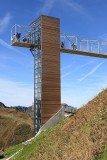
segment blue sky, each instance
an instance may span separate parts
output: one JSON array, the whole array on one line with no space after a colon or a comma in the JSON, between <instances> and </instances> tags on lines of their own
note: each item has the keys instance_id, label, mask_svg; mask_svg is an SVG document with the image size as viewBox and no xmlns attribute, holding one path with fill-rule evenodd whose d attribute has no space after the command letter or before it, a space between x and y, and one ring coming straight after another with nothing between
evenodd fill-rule
<instances>
[{"instance_id":1,"label":"blue sky","mask_svg":"<svg viewBox=\"0 0 107 160\"><path fill-rule=\"evenodd\" d=\"M68 0L6 0L1 0L0 7L0 101L4 103L9 106L18 105L24 105L28 106L32 104L33 100L33 58L29 50L24 48L15 47L11 47L10 45L11 27L15 24L20 24L25 26L29 25L32 21L42 14L43 14L60 18L61 22L61 32L74 35L77 35L81 37L84 37L107 40L107 6L107 1L105 0ZM107 60L98 58L88 57L82 56L72 55L61 53L61 101L67 103L76 107L80 107L87 102L93 98L98 92L107 87Z\"/></svg>"}]
</instances>

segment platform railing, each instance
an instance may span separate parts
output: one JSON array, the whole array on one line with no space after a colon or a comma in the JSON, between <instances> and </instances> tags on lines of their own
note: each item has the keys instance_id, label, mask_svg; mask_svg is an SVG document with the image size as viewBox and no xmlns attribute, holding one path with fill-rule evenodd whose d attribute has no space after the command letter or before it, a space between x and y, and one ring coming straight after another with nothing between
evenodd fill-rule
<instances>
[{"instance_id":1,"label":"platform railing","mask_svg":"<svg viewBox=\"0 0 107 160\"><path fill-rule=\"evenodd\" d=\"M63 48L67 49L80 51L92 53L107 54L107 41L94 39L84 38L83 36L83 38L76 35L68 35L64 33L61 33L60 38L60 42L62 43L63 41L63 46L61 43L61 48ZM31 47L33 45L41 45L41 28L40 23L36 28L34 27L24 27L21 25L16 24L12 27L11 32L11 45L14 45L26 47ZM15 44L16 43L18 44ZM29 45L26 45L27 44Z\"/></svg>"},{"instance_id":2,"label":"platform railing","mask_svg":"<svg viewBox=\"0 0 107 160\"><path fill-rule=\"evenodd\" d=\"M36 45L40 44L41 39L41 35L40 30L34 30L33 28L29 27L24 27L20 25L16 24L12 27L11 32L11 45L12 45L16 42L21 43L36 44Z\"/></svg>"},{"instance_id":3,"label":"platform railing","mask_svg":"<svg viewBox=\"0 0 107 160\"><path fill-rule=\"evenodd\" d=\"M99 53L107 54L107 41L94 39L82 38L78 36L74 35L69 35L61 33L60 40L61 44L63 41L63 48L61 45L61 49L62 48L74 50L82 51L86 52Z\"/></svg>"}]
</instances>

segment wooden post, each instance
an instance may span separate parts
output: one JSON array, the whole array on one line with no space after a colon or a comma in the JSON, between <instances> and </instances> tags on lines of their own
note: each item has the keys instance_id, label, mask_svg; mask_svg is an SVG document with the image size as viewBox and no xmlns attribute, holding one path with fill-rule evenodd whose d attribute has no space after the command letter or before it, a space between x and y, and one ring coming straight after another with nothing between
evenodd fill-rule
<instances>
[{"instance_id":1,"label":"wooden post","mask_svg":"<svg viewBox=\"0 0 107 160\"><path fill-rule=\"evenodd\" d=\"M54 18L46 16L41 16L41 28L42 34L41 32L42 40L41 44L42 60L42 65L41 72L42 76L41 81L41 121L42 125L48 121L61 107L60 88L60 21L58 18Z\"/></svg>"}]
</instances>

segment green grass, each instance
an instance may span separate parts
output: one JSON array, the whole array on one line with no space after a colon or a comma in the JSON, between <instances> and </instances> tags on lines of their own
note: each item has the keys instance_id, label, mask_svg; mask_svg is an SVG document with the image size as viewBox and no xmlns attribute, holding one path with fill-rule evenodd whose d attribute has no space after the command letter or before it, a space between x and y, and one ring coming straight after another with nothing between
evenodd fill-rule
<instances>
[{"instance_id":1,"label":"green grass","mask_svg":"<svg viewBox=\"0 0 107 160\"><path fill-rule=\"evenodd\" d=\"M23 148L23 145L21 144L17 145L16 145L6 149L5 152L5 157L7 158L11 156L16 153L16 152L22 148Z\"/></svg>"},{"instance_id":2,"label":"green grass","mask_svg":"<svg viewBox=\"0 0 107 160\"><path fill-rule=\"evenodd\" d=\"M55 130L58 130L61 125L63 125L64 122L63 121L61 122L52 128L48 129L44 132L40 132L42 133L30 143L31 144L25 145L22 144L16 145L6 149L5 152L5 158L6 158L10 157L18 151L21 150L17 155L14 155L16 156L10 159L13 160L11 159L19 160L24 160L22 159L27 160L29 160L32 156L34 152L38 152L40 149L41 144L48 144L46 140L47 140L48 136Z\"/></svg>"},{"instance_id":3,"label":"green grass","mask_svg":"<svg viewBox=\"0 0 107 160\"><path fill-rule=\"evenodd\" d=\"M46 145L45 139L47 136L51 134L51 129L50 129L45 132L47 133L42 132L44 133L41 133L41 135L35 139L35 140L31 142L32 143L24 146L22 151L20 151L20 153L15 156L15 160L23 160L24 159L25 160L29 160L30 158L31 156L32 158L33 152L38 152L39 151L39 147L41 143L45 143Z\"/></svg>"},{"instance_id":4,"label":"green grass","mask_svg":"<svg viewBox=\"0 0 107 160\"><path fill-rule=\"evenodd\" d=\"M53 131L58 130L60 129L58 128L62 125L63 125L64 122L62 120L62 122L58 124L52 128L48 129L44 132L40 132L42 133L30 143L30 144L22 146L22 145L18 148L15 150L17 151L21 149L22 148L23 148L20 152L20 153L16 155L16 156L11 159L11 160L15 159L16 160L30 160L34 153L38 153L38 150L39 152L42 144L42 147L46 147L47 145L49 148L47 139L48 137Z\"/></svg>"},{"instance_id":5,"label":"green grass","mask_svg":"<svg viewBox=\"0 0 107 160\"><path fill-rule=\"evenodd\" d=\"M29 144L27 145L22 145L22 144L12 147L8 149L7 149L5 153L6 157L9 157L21 149L22 149L19 153L12 158L10 159L13 160L36 160L34 159L38 160L42 159L46 160L51 158L50 157L56 153L56 148L58 149L57 152L58 151L56 156L58 157L56 158L62 159L62 155L63 149L60 148L64 145L62 144L68 144L70 135L72 134L70 130L69 133L70 134L64 134L64 132L62 131L60 131L61 126L63 126L67 121L68 123L70 119L68 118L63 121L62 121L53 127L43 132ZM94 138L95 140L99 138L95 137L98 136L100 132L99 133L97 129L96 131L96 126L102 126L103 123L105 123L105 121L98 121L98 119L93 119L93 121L88 122L81 124L81 128L80 128L83 133L87 135L87 133L90 133L90 137L88 138L92 139ZM106 146L100 150L101 156L100 156L94 159L96 160L107 160L107 146ZM57 142L58 140L62 142L64 142L59 145ZM93 128L92 132L91 129L91 128ZM69 146L71 145L69 142ZM46 154L43 153L47 152L46 153Z\"/></svg>"},{"instance_id":6,"label":"green grass","mask_svg":"<svg viewBox=\"0 0 107 160\"><path fill-rule=\"evenodd\" d=\"M107 150L105 150L100 156L95 159L96 160L107 160Z\"/></svg>"}]
</instances>

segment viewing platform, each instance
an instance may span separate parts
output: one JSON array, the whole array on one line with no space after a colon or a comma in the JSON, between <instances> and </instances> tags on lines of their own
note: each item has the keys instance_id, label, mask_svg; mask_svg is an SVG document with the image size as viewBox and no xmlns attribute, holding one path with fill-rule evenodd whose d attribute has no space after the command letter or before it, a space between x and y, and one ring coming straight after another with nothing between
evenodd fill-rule
<instances>
[{"instance_id":1,"label":"viewing platform","mask_svg":"<svg viewBox=\"0 0 107 160\"><path fill-rule=\"evenodd\" d=\"M30 27L24 27L20 25L15 24L12 28L11 31L11 45L14 46L22 47L27 48L35 48L33 47L38 48L40 48L41 44L41 37L40 26L37 27L35 31L34 28Z\"/></svg>"},{"instance_id":2,"label":"viewing platform","mask_svg":"<svg viewBox=\"0 0 107 160\"><path fill-rule=\"evenodd\" d=\"M35 48L33 47L38 48L39 46L39 45L27 43L17 42L17 41L13 43L12 42L12 46L15 46L27 48Z\"/></svg>"},{"instance_id":3,"label":"viewing platform","mask_svg":"<svg viewBox=\"0 0 107 160\"><path fill-rule=\"evenodd\" d=\"M107 58L107 41L94 39L84 38L82 38L78 36L73 35L61 34L60 37L60 42L61 40L60 47L60 52L72 54L82 55L85 56L89 56L103 58Z\"/></svg>"},{"instance_id":4,"label":"viewing platform","mask_svg":"<svg viewBox=\"0 0 107 160\"><path fill-rule=\"evenodd\" d=\"M107 54L101 54L89 52L81 51L77 50L73 50L64 48L60 48L60 52L65 53L73 54L87 56L96 57L103 58L107 58Z\"/></svg>"},{"instance_id":5,"label":"viewing platform","mask_svg":"<svg viewBox=\"0 0 107 160\"><path fill-rule=\"evenodd\" d=\"M82 38L78 36L73 35L69 35L62 33L61 32L60 39L60 52L72 54L82 55L85 56L89 56L103 58L107 58L107 41L99 40L96 39ZM39 21L36 25L36 29L35 26L35 22L34 25L30 25L29 27L25 27L20 25L15 24L12 28L11 31L11 45L14 46L22 47L27 48L41 48L41 26Z\"/></svg>"}]
</instances>

